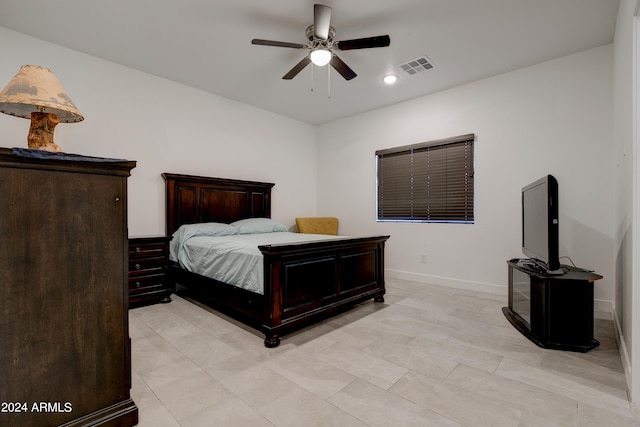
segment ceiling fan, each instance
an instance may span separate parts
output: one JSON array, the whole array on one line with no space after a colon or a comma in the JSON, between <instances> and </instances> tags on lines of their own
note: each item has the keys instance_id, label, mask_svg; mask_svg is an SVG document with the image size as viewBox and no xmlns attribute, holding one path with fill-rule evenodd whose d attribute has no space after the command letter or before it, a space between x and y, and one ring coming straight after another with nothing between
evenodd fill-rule
<instances>
[{"instance_id":1,"label":"ceiling fan","mask_svg":"<svg viewBox=\"0 0 640 427\"><path fill-rule=\"evenodd\" d=\"M335 50L349 50L382 47L390 46L390 37L385 35L340 41L334 41L335 29L330 25L332 8L324 5L314 4L314 23L306 29L306 37L308 42L303 44L259 39L254 39L250 42L255 45L260 45L309 50L309 54L284 75L283 79L288 80L292 79L310 63L322 66L329 64L348 81L354 78L358 75L332 51Z\"/></svg>"}]
</instances>

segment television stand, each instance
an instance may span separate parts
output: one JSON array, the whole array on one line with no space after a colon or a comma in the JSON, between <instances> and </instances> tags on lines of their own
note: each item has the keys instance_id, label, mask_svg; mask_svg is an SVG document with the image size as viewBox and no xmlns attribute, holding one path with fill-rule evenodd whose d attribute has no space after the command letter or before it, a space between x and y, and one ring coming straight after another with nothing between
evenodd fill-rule
<instances>
[{"instance_id":1,"label":"television stand","mask_svg":"<svg viewBox=\"0 0 640 427\"><path fill-rule=\"evenodd\" d=\"M570 266L563 265L564 274L558 275L547 273L514 259L508 262L509 287L508 306L502 309L505 316L516 329L535 344L543 348L581 352L587 352L600 344L594 337L594 296L593 281L603 279L600 275Z\"/></svg>"}]
</instances>

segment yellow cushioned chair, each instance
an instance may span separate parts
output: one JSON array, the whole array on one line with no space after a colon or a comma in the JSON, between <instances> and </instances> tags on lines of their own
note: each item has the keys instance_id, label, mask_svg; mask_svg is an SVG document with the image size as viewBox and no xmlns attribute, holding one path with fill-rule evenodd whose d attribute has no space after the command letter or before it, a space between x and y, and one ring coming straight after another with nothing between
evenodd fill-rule
<instances>
[{"instance_id":1,"label":"yellow cushioned chair","mask_svg":"<svg viewBox=\"0 0 640 427\"><path fill-rule=\"evenodd\" d=\"M337 217L303 217L295 219L297 227L299 233L312 234L318 234L337 235L339 222Z\"/></svg>"}]
</instances>

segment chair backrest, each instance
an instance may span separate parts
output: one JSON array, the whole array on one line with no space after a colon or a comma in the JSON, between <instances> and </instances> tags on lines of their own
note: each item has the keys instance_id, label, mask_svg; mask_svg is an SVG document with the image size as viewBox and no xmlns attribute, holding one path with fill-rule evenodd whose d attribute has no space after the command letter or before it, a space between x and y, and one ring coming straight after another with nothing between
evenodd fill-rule
<instances>
[{"instance_id":1,"label":"chair backrest","mask_svg":"<svg viewBox=\"0 0 640 427\"><path fill-rule=\"evenodd\" d=\"M303 217L295 219L299 234L300 233L311 234L318 234L337 235L339 222L337 217Z\"/></svg>"}]
</instances>

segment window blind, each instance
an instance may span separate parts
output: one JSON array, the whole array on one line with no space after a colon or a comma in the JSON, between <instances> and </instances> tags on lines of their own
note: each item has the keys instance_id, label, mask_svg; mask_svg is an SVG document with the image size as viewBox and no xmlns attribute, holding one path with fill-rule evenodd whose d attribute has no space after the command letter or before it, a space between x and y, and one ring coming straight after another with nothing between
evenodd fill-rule
<instances>
[{"instance_id":1,"label":"window blind","mask_svg":"<svg viewBox=\"0 0 640 427\"><path fill-rule=\"evenodd\" d=\"M377 217L379 221L409 221L474 223L474 186L473 153L474 133L447 139L376 151L377 169Z\"/></svg>"}]
</instances>

